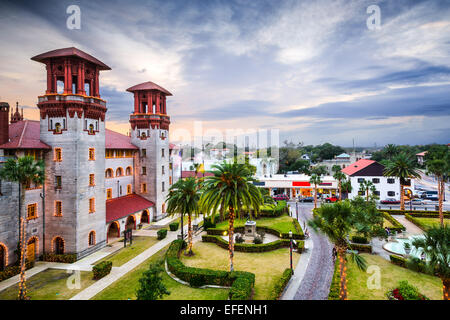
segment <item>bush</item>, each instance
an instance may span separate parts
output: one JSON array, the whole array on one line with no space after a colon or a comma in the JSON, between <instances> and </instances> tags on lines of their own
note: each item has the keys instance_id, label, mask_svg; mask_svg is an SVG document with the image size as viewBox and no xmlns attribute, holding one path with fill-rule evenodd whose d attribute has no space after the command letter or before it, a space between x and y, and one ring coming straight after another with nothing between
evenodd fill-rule
<instances>
[{"instance_id":1,"label":"bush","mask_svg":"<svg viewBox=\"0 0 450 320\"><path fill-rule=\"evenodd\" d=\"M397 286L397 287L392 290L389 290L386 294L387 298L390 300L428 300L430 299L420 293L416 287L408 283L408 281L404 280L399 282Z\"/></svg>"},{"instance_id":2,"label":"bush","mask_svg":"<svg viewBox=\"0 0 450 320\"><path fill-rule=\"evenodd\" d=\"M412 211L414 215L422 215L419 217L428 217L439 214L439 212L434 210L414 210ZM411 213L411 211L409 210L391 210L383 209L378 211L384 211L392 215L402 215L406 213ZM450 211L444 211L444 215L447 219L448 218L450 217Z\"/></svg>"},{"instance_id":3,"label":"bush","mask_svg":"<svg viewBox=\"0 0 450 320\"><path fill-rule=\"evenodd\" d=\"M275 300L279 299L284 289L288 283L291 278L293 273L291 269L287 268L283 273L280 279L276 282L273 290L271 299Z\"/></svg>"},{"instance_id":4,"label":"bush","mask_svg":"<svg viewBox=\"0 0 450 320\"><path fill-rule=\"evenodd\" d=\"M328 297L328 300L339 300L340 298L340 280L339 263L339 259L336 259L334 267L334 272L331 285L330 284L330 289Z\"/></svg>"},{"instance_id":5,"label":"bush","mask_svg":"<svg viewBox=\"0 0 450 320\"><path fill-rule=\"evenodd\" d=\"M112 268L112 262L110 261L105 261L101 262L96 265L94 265L92 269L93 273L93 278L96 280L100 279L104 277L110 273Z\"/></svg>"},{"instance_id":6,"label":"bush","mask_svg":"<svg viewBox=\"0 0 450 320\"><path fill-rule=\"evenodd\" d=\"M244 236L242 234L238 233L236 236L235 241L237 243L241 243L245 242Z\"/></svg>"},{"instance_id":7,"label":"bush","mask_svg":"<svg viewBox=\"0 0 450 320\"><path fill-rule=\"evenodd\" d=\"M162 240L162 239L166 238L168 230L166 229L161 229L157 231L157 238L158 240Z\"/></svg>"},{"instance_id":8,"label":"bush","mask_svg":"<svg viewBox=\"0 0 450 320\"><path fill-rule=\"evenodd\" d=\"M282 239L289 239L289 232L283 233L275 228L273 228L265 226L257 226L256 228L257 232L263 231L266 233L272 234ZM227 229L215 228L210 228L206 231L208 235L223 235L229 231ZM302 240L304 239L304 235L302 229L301 231L300 225L297 226L300 228L300 232L297 231L293 232L292 238L295 240ZM244 227L235 227L234 231L237 233L241 233L245 232Z\"/></svg>"},{"instance_id":9,"label":"bush","mask_svg":"<svg viewBox=\"0 0 450 320\"><path fill-rule=\"evenodd\" d=\"M407 229L387 212L383 211L383 217L391 223L394 226L389 228L391 232L396 231L394 232L399 232L404 231Z\"/></svg>"},{"instance_id":10,"label":"bush","mask_svg":"<svg viewBox=\"0 0 450 320\"><path fill-rule=\"evenodd\" d=\"M218 217L205 217L204 220L203 226L206 231L209 228L215 228L216 226L216 218Z\"/></svg>"},{"instance_id":11,"label":"bush","mask_svg":"<svg viewBox=\"0 0 450 320\"><path fill-rule=\"evenodd\" d=\"M73 263L77 261L77 257L76 254L59 254L47 253L42 256L42 260L45 261L52 262L69 263Z\"/></svg>"},{"instance_id":12,"label":"bush","mask_svg":"<svg viewBox=\"0 0 450 320\"><path fill-rule=\"evenodd\" d=\"M350 245L352 250L356 250L360 252L363 252L372 253L372 245L368 244L363 244L353 243Z\"/></svg>"},{"instance_id":13,"label":"bush","mask_svg":"<svg viewBox=\"0 0 450 320\"><path fill-rule=\"evenodd\" d=\"M263 243L263 239L262 237L258 235L259 236L254 237L254 241L253 239L254 244L261 244Z\"/></svg>"},{"instance_id":14,"label":"bush","mask_svg":"<svg viewBox=\"0 0 450 320\"><path fill-rule=\"evenodd\" d=\"M390 255L390 262L394 264L402 267L406 267L406 259L402 257L395 255Z\"/></svg>"},{"instance_id":15,"label":"bush","mask_svg":"<svg viewBox=\"0 0 450 320\"><path fill-rule=\"evenodd\" d=\"M172 222L174 223L170 223L169 226L170 231L177 231L179 226L179 222Z\"/></svg>"},{"instance_id":16,"label":"bush","mask_svg":"<svg viewBox=\"0 0 450 320\"><path fill-rule=\"evenodd\" d=\"M368 237L354 235L354 236L351 237L351 241L352 243L363 244L368 244L369 242L367 238Z\"/></svg>"},{"instance_id":17,"label":"bush","mask_svg":"<svg viewBox=\"0 0 450 320\"><path fill-rule=\"evenodd\" d=\"M160 264L150 264L149 269L144 272L142 276L139 280L139 287L136 292L137 300L156 300L163 297L165 295L169 295L170 293L164 284L162 279L161 274L164 270Z\"/></svg>"},{"instance_id":18,"label":"bush","mask_svg":"<svg viewBox=\"0 0 450 320\"><path fill-rule=\"evenodd\" d=\"M3 271L0 271L0 281L2 281L12 277L16 275L20 274L20 265L17 264L6 267ZM27 270L33 268L34 266L34 261L26 261L25 265L25 269Z\"/></svg>"}]
</instances>

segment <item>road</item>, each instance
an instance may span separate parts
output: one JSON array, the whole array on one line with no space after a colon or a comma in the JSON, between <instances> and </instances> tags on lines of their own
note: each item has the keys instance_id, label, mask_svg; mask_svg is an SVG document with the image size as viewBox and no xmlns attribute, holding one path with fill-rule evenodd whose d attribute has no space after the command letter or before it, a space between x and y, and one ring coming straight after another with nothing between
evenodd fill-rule
<instances>
[{"instance_id":1,"label":"road","mask_svg":"<svg viewBox=\"0 0 450 320\"><path fill-rule=\"evenodd\" d=\"M332 259L332 246L325 235L324 236L315 232L311 228L307 227L313 242L313 249L309 263L302 281L294 297L294 300L326 300L328 296L334 269L334 265ZM305 203L299 203L299 215L298 219L303 229L304 227L304 222L312 218L312 212L313 204ZM296 216L295 202L290 202L291 209L293 218Z\"/></svg>"}]
</instances>

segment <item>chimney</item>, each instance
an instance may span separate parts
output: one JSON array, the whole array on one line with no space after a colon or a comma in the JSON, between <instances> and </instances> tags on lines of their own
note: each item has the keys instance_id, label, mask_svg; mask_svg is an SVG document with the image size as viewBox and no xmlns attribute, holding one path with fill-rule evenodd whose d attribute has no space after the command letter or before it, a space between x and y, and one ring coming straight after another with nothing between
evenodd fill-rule
<instances>
[{"instance_id":1,"label":"chimney","mask_svg":"<svg viewBox=\"0 0 450 320\"><path fill-rule=\"evenodd\" d=\"M0 102L0 145L9 142L9 104L5 102Z\"/></svg>"}]
</instances>

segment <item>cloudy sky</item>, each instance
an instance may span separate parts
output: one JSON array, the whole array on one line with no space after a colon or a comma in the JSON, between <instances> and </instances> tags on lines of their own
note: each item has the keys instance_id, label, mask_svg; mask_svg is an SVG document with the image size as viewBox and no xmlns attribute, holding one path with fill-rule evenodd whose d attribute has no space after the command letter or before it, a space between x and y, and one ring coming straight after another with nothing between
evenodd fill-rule
<instances>
[{"instance_id":1,"label":"cloudy sky","mask_svg":"<svg viewBox=\"0 0 450 320\"><path fill-rule=\"evenodd\" d=\"M203 129L280 129L280 138L312 144L329 142L351 147L353 138L358 146L383 145L387 143L405 144L450 143L450 1L408 1L404 0L376 1L323 0L313 1L254 0L142 1L15 1L0 3L0 100L23 105L25 118L38 119L36 104L37 96L45 93L45 66L30 60L32 56L55 49L74 46L93 55L113 69L101 73L101 96L108 101L107 127L123 132L127 131L129 114L133 108L132 95L124 90L130 86L151 80L172 92L173 96L168 98L168 111L171 116L171 133L192 129L195 121L202 121ZM66 27L67 6L77 4L81 10L81 30L71 30ZM374 30L367 27L367 8L374 4L379 6L381 14L380 28Z\"/></svg>"}]
</instances>

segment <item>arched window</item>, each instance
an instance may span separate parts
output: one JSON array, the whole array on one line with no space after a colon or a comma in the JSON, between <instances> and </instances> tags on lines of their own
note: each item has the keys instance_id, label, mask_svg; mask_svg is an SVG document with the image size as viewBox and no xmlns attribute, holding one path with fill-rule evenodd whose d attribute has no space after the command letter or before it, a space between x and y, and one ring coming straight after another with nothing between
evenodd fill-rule
<instances>
[{"instance_id":1,"label":"arched window","mask_svg":"<svg viewBox=\"0 0 450 320\"><path fill-rule=\"evenodd\" d=\"M123 176L123 170L120 166L118 169L117 167L116 173L117 178L118 177Z\"/></svg>"},{"instance_id":2,"label":"arched window","mask_svg":"<svg viewBox=\"0 0 450 320\"><path fill-rule=\"evenodd\" d=\"M94 126L95 125L91 124L89 126L89 133L93 134L94 132Z\"/></svg>"},{"instance_id":3,"label":"arched window","mask_svg":"<svg viewBox=\"0 0 450 320\"><path fill-rule=\"evenodd\" d=\"M91 246L95 245L96 241L95 236L95 231L91 231L89 234L89 246Z\"/></svg>"},{"instance_id":4,"label":"arched window","mask_svg":"<svg viewBox=\"0 0 450 320\"><path fill-rule=\"evenodd\" d=\"M105 178L112 178L114 175L113 170L110 168L108 168L105 172Z\"/></svg>"},{"instance_id":5,"label":"arched window","mask_svg":"<svg viewBox=\"0 0 450 320\"><path fill-rule=\"evenodd\" d=\"M52 242L53 242L53 252L56 254L64 254L64 241L62 237L57 236L57 237L54 238Z\"/></svg>"},{"instance_id":6,"label":"arched window","mask_svg":"<svg viewBox=\"0 0 450 320\"><path fill-rule=\"evenodd\" d=\"M0 243L0 271L3 271L6 266L7 266L8 262L8 251L6 246L2 243Z\"/></svg>"},{"instance_id":7,"label":"arched window","mask_svg":"<svg viewBox=\"0 0 450 320\"><path fill-rule=\"evenodd\" d=\"M128 166L126 169L126 175L129 176L132 174L132 170L131 166Z\"/></svg>"},{"instance_id":8,"label":"arched window","mask_svg":"<svg viewBox=\"0 0 450 320\"><path fill-rule=\"evenodd\" d=\"M61 124L60 123L56 123L55 126L55 132L60 133L61 131Z\"/></svg>"}]
</instances>

